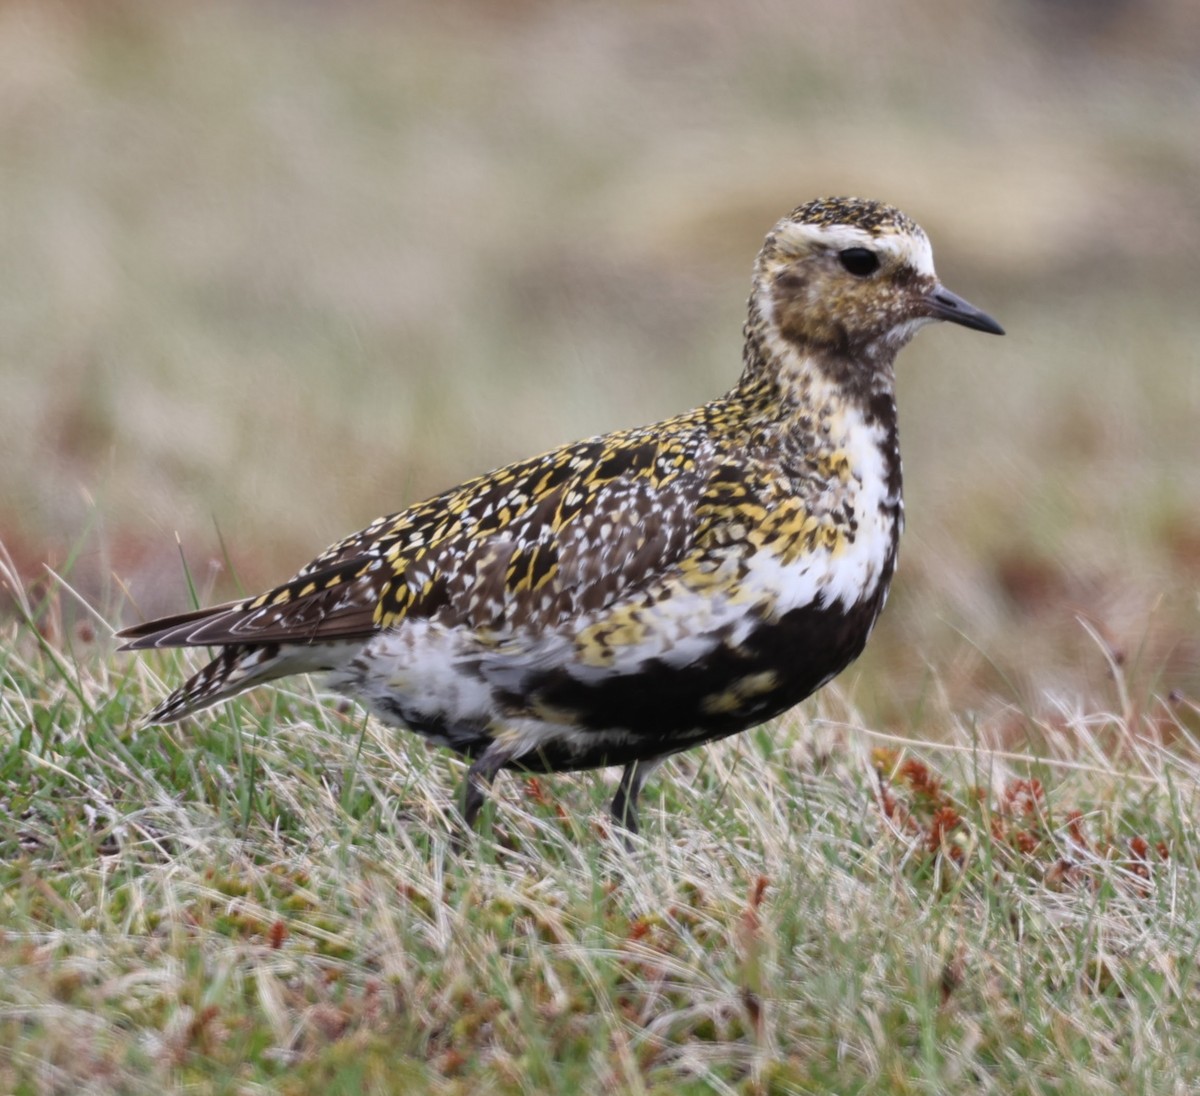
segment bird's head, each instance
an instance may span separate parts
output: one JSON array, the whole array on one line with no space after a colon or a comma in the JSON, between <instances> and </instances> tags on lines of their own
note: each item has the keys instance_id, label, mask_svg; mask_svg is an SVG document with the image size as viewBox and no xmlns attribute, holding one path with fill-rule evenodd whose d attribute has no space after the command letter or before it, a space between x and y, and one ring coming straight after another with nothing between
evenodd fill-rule
<instances>
[{"instance_id":1,"label":"bird's head","mask_svg":"<svg viewBox=\"0 0 1200 1096\"><path fill-rule=\"evenodd\" d=\"M929 241L923 229L902 212L879 202L852 198L822 198L800 206L778 223L768 236L756 263L752 307L765 335L803 353L828 355L855 361L890 360L922 325L942 319L984 332L1004 334L994 319L943 287L935 274Z\"/></svg>"}]
</instances>

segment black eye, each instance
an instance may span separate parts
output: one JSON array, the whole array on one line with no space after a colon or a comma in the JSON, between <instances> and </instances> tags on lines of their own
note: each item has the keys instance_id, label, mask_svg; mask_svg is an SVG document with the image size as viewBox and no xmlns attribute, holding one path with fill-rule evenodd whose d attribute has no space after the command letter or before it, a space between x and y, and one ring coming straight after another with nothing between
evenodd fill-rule
<instances>
[{"instance_id":1,"label":"black eye","mask_svg":"<svg viewBox=\"0 0 1200 1096\"><path fill-rule=\"evenodd\" d=\"M866 248L849 248L839 252L838 257L844 269L855 276L864 277L871 275L879 269L880 261L876 253Z\"/></svg>"}]
</instances>

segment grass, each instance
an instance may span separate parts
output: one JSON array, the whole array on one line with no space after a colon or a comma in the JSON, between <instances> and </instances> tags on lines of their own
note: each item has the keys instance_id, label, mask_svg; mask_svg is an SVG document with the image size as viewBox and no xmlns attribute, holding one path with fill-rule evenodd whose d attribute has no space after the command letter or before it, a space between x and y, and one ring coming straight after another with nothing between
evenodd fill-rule
<instances>
[{"instance_id":1,"label":"grass","mask_svg":"<svg viewBox=\"0 0 1200 1096\"><path fill-rule=\"evenodd\" d=\"M455 853L453 793L462 765L299 685L299 691L266 690L176 727L145 729L135 719L181 674L177 659L114 657L108 637L88 626L50 642L55 605L42 607L41 628L9 623L0 639L0 767L4 820L0 834L0 1090L13 1093L268 1092L1025 1093L1182 1093L1200 1077L1199 862L1194 826L1199 776L1187 713L1166 703L1133 705L1118 677L1104 706L1078 709L1027 729L1045 744L1040 756L1013 756L962 722L940 747L870 732L836 688L779 723L675 760L647 792L643 836L631 858L608 830L605 778L499 779L489 827Z\"/></svg>"}]
</instances>

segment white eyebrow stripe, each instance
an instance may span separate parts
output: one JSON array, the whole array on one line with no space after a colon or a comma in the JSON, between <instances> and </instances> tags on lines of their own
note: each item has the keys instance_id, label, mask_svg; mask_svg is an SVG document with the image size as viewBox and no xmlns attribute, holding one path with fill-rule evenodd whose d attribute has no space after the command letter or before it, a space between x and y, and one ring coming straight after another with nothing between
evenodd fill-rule
<instances>
[{"instance_id":1,"label":"white eyebrow stripe","mask_svg":"<svg viewBox=\"0 0 1200 1096\"><path fill-rule=\"evenodd\" d=\"M876 238L873 245L877 250L890 252L902 263L909 266L919 274L936 278L931 246L927 237L922 232L918 234L909 233L884 235Z\"/></svg>"},{"instance_id":2,"label":"white eyebrow stripe","mask_svg":"<svg viewBox=\"0 0 1200 1096\"><path fill-rule=\"evenodd\" d=\"M930 243L924 232L886 232L876 235L851 225L808 225L789 222L779 228L777 239L783 249L805 252L817 246L838 250L861 247L888 253L902 264L909 266L919 274L936 277Z\"/></svg>"},{"instance_id":3,"label":"white eyebrow stripe","mask_svg":"<svg viewBox=\"0 0 1200 1096\"><path fill-rule=\"evenodd\" d=\"M847 225L832 225L826 226L799 224L794 222L786 222L781 228L778 234L778 240L786 249L789 245L800 251L809 251L814 245L839 250L857 247L873 248L879 245L880 239L862 229Z\"/></svg>"}]
</instances>

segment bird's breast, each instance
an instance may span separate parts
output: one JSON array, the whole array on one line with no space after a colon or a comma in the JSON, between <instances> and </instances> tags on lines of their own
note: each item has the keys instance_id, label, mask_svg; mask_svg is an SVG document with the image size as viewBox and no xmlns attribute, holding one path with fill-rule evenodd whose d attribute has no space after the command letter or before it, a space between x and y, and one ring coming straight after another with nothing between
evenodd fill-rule
<instances>
[{"instance_id":1,"label":"bird's breast","mask_svg":"<svg viewBox=\"0 0 1200 1096\"><path fill-rule=\"evenodd\" d=\"M761 524L751 534L763 549L748 556L748 587L762 586L764 597L775 602L776 616L810 604L845 610L872 600L881 588L885 594L893 570L903 518L901 473L894 417L889 420L874 419L852 404L824 416L817 436L808 438L803 457L788 468L785 491L776 490Z\"/></svg>"}]
</instances>

